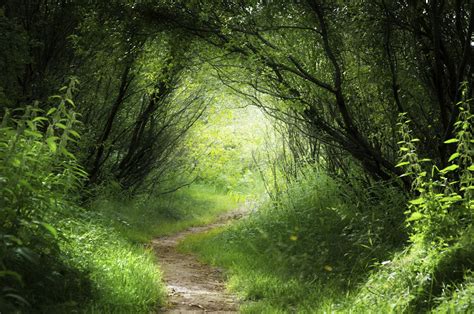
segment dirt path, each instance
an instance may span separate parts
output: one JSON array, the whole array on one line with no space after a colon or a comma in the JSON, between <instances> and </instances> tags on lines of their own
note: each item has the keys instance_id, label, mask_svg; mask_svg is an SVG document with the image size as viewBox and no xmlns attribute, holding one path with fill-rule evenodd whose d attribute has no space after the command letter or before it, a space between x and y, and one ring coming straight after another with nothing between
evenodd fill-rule
<instances>
[{"instance_id":1,"label":"dirt path","mask_svg":"<svg viewBox=\"0 0 474 314\"><path fill-rule=\"evenodd\" d=\"M236 298L225 290L225 284L221 272L217 269L199 262L194 255L182 253L177 251L177 246L187 235L202 233L227 224L229 221L241 218L246 211L241 208L221 216L216 223L200 227L194 227L174 235L158 238L152 241L153 247L158 257L165 282L167 286L169 303L167 308L161 309L160 312L169 313L238 313L238 306Z\"/></svg>"}]
</instances>

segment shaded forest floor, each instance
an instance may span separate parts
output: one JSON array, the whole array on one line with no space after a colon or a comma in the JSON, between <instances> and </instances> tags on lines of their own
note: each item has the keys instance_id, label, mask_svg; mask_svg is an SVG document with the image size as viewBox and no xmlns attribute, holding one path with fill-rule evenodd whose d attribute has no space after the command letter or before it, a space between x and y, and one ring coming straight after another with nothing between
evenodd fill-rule
<instances>
[{"instance_id":1,"label":"shaded forest floor","mask_svg":"<svg viewBox=\"0 0 474 314\"><path fill-rule=\"evenodd\" d=\"M160 267L163 273L163 280L165 281L168 293L168 305L164 308L160 309L160 312L171 313L178 313L191 311L198 312L220 312L235 313L238 309L237 298L226 291L225 284L221 271L217 268L201 263L195 256L188 253L181 252L178 248L179 243L187 237L193 235L202 234L214 229L222 227L234 220L242 218L248 211L248 207L242 206L238 208L220 216L215 222L207 225L196 227L192 227L184 231L168 236L161 237L152 241L152 245L160 262Z\"/></svg>"}]
</instances>

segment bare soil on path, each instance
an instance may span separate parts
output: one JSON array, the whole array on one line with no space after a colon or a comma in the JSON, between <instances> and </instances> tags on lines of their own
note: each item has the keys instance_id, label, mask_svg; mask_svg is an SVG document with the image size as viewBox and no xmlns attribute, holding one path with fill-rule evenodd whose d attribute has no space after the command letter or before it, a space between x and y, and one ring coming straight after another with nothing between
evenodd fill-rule
<instances>
[{"instance_id":1,"label":"bare soil on path","mask_svg":"<svg viewBox=\"0 0 474 314\"><path fill-rule=\"evenodd\" d=\"M186 237L193 234L203 233L208 231L225 225L231 221L243 217L246 211L243 207L220 216L216 222L208 225L197 227L193 227L173 235L158 238L152 241L152 245L158 258L163 275L168 291L168 306L159 310L159 313L238 313L238 303L237 298L226 291L224 278L222 272L216 268L199 262L196 257L191 254L179 252L177 249L178 244Z\"/></svg>"}]
</instances>

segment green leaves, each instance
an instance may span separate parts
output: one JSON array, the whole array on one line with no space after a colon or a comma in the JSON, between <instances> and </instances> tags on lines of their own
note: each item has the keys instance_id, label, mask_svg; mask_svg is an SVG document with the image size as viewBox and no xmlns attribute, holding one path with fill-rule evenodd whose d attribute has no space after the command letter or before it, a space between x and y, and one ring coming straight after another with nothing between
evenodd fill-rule
<instances>
[{"instance_id":1,"label":"green leaves","mask_svg":"<svg viewBox=\"0 0 474 314\"><path fill-rule=\"evenodd\" d=\"M425 203L426 200L422 197L412 200L410 200L409 203L413 205L419 205Z\"/></svg>"},{"instance_id":2,"label":"green leaves","mask_svg":"<svg viewBox=\"0 0 474 314\"><path fill-rule=\"evenodd\" d=\"M403 140L399 141L400 149L399 148L400 161L395 167L405 167L405 175L413 177L412 192L418 194L418 198L409 201L409 215L406 221L413 229L414 233L435 242L442 241L449 233L451 237L461 230L467 224L471 223L474 216L472 210L472 192L474 188L474 181L472 173L474 169L473 161L472 138L473 137L471 123L474 119L467 100L459 103L460 109L459 119L455 124L455 137L444 141L444 144L455 144L456 151L448 157L448 165L440 171L437 165L432 165L430 175L424 169L427 165L422 163L430 159L419 159L408 126L408 122L402 115L399 125L399 133Z\"/></svg>"},{"instance_id":3,"label":"green leaves","mask_svg":"<svg viewBox=\"0 0 474 314\"><path fill-rule=\"evenodd\" d=\"M42 138L43 136L43 134L39 133L41 132L34 131L27 129L26 131L25 129L25 134L30 136L38 138Z\"/></svg>"},{"instance_id":4,"label":"green leaves","mask_svg":"<svg viewBox=\"0 0 474 314\"><path fill-rule=\"evenodd\" d=\"M395 167L398 167L396 168L401 167L411 164L407 161L403 162L401 162L396 165Z\"/></svg>"},{"instance_id":5,"label":"green leaves","mask_svg":"<svg viewBox=\"0 0 474 314\"><path fill-rule=\"evenodd\" d=\"M57 230L51 225L47 223L43 222L42 222L39 224L55 238L59 237L58 236Z\"/></svg>"},{"instance_id":6,"label":"green leaves","mask_svg":"<svg viewBox=\"0 0 474 314\"><path fill-rule=\"evenodd\" d=\"M409 222L417 221L423 219L424 217L424 215L422 213L418 212L413 212L410 216L406 221Z\"/></svg>"},{"instance_id":7,"label":"green leaves","mask_svg":"<svg viewBox=\"0 0 474 314\"><path fill-rule=\"evenodd\" d=\"M69 134L70 134L79 139L80 138L82 137L80 135L77 131L73 130L68 130Z\"/></svg>"},{"instance_id":8,"label":"green leaves","mask_svg":"<svg viewBox=\"0 0 474 314\"><path fill-rule=\"evenodd\" d=\"M2 271L0 271L0 278L5 277L9 277L13 278L19 282L20 284L22 281L21 275L16 272L12 271L4 270Z\"/></svg>"},{"instance_id":9,"label":"green leaves","mask_svg":"<svg viewBox=\"0 0 474 314\"><path fill-rule=\"evenodd\" d=\"M459 157L460 155L461 154L457 152L453 154L452 154L449 159L448 162L450 162Z\"/></svg>"},{"instance_id":10,"label":"green leaves","mask_svg":"<svg viewBox=\"0 0 474 314\"><path fill-rule=\"evenodd\" d=\"M21 275L27 272L39 272L42 277L53 276L51 269L46 271L50 265L42 265L43 261L58 252L58 232L51 222L55 211L66 206L70 192L81 187L81 181L84 177L84 171L75 161L75 156L66 149L70 140L69 135L78 139L80 134L73 130L76 121L74 112L60 104L45 112L30 106L26 110L18 109L14 119L7 116L3 118L0 136L0 199L3 200L0 212L0 266L0 280L18 291L22 289ZM11 293L5 289L0 294L0 304L8 297L18 304L28 305L22 294ZM63 98L60 96L52 98L63 102ZM21 271L16 272L19 262L25 266L18 267Z\"/></svg>"},{"instance_id":11,"label":"green leaves","mask_svg":"<svg viewBox=\"0 0 474 314\"><path fill-rule=\"evenodd\" d=\"M459 165L454 164L452 165L451 165L439 171L442 173L447 173L455 170L459 168Z\"/></svg>"},{"instance_id":12,"label":"green leaves","mask_svg":"<svg viewBox=\"0 0 474 314\"><path fill-rule=\"evenodd\" d=\"M446 144L456 143L460 141L459 140L455 138L451 138L453 139L450 139L444 142Z\"/></svg>"},{"instance_id":13,"label":"green leaves","mask_svg":"<svg viewBox=\"0 0 474 314\"><path fill-rule=\"evenodd\" d=\"M15 158L12 158L10 162L12 166L17 168L21 166L21 160L19 158L13 157Z\"/></svg>"},{"instance_id":14,"label":"green leaves","mask_svg":"<svg viewBox=\"0 0 474 314\"><path fill-rule=\"evenodd\" d=\"M64 130L67 129L67 126L64 124L60 122L58 122L54 124L54 126L60 128Z\"/></svg>"},{"instance_id":15,"label":"green leaves","mask_svg":"<svg viewBox=\"0 0 474 314\"><path fill-rule=\"evenodd\" d=\"M54 108L49 109L47 113L45 114L48 116L50 116L51 115L57 111L57 108L56 107L52 107Z\"/></svg>"},{"instance_id":16,"label":"green leaves","mask_svg":"<svg viewBox=\"0 0 474 314\"><path fill-rule=\"evenodd\" d=\"M458 202L463 200L463 199L459 194L455 193L454 193L450 195L442 198L441 197L440 202Z\"/></svg>"},{"instance_id":17,"label":"green leaves","mask_svg":"<svg viewBox=\"0 0 474 314\"><path fill-rule=\"evenodd\" d=\"M60 138L57 138L59 137L53 136L46 139L46 142L51 152L54 153L57 151L57 147L56 140Z\"/></svg>"}]
</instances>

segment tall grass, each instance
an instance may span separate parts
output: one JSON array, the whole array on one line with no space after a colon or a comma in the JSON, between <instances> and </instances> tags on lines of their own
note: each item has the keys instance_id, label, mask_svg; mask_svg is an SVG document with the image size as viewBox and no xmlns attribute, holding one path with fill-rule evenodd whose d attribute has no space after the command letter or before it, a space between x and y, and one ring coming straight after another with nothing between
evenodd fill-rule
<instances>
[{"instance_id":1,"label":"tall grass","mask_svg":"<svg viewBox=\"0 0 474 314\"><path fill-rule=\"evenodd\" d=\"M259 211L234 226L188 237L181 245L181 250L196 252L204 262L210 263L227 269L228 286L244 300L241 313L420 313L425 312L448 313L470 313L474 311L473 277L474 261L474 231L471 227L465 230L459 238L449 245L440 246L436 243L408 242L403 222L405 198L386 186L376 186L369 190L348 194L344 187L323 176L313 178L315 184L309 189L309 181L297 183L279 207L268 203Z\"/></svg>"},{"instance_id":2,"label":"tall grass","mask_svg":"<svg viewBox=\"0 0 474 314\"><path fill-rule=\"evenodd\" d=\"M380 265L377 269L360 288L358 292L351 301L350 308L356 312L368 309L374 311L378 309L388 313L412 312L416 313L434 311L449 312L449 307L466 309L466 313L472 312L474 308L472 286L468 279L471 273L468 269L472 268L474 260L474 234L471 229L463 235L456 244L448 247L440 248L435 245L428 246L418 242L397 253L384 265Z\"/></svg>"},{"instance_id":3,"label":"tall grass","mask_svg":"<svg viewBox=\"0 0 474 314\"><path fill-rule=\"evenodd\" d=\"M367 278L368 271L377 263L386 260L406 239L403 225L404 197L388 186L377 185L370 189L360 190L356 193L323 175L308 171L306 177L293 184L278 204L268 203L259 210L233 227L203 235L192 236L184 241L181 248L187 251L191 250L199 253L203 260L223 267L229 270L229 285L232 290L239 293L246 301L240 310L248 313L271 312L291 312L295 311L313 313L316 309L328 308L333 311L344 306L338 301L353 293L361 282Z\"/></svg>"},{"instance_id":4,"label":"tall grass","mask_svg":"<svg viewBox=\"0 0 474 314\"><path fill-rule=\"evenodd\" d=\"M78 308L85 312L94 311L106 311L116 309L127 309L133 312L146 312L152 307L165 303L165 290L161 280L161 274L157 266L157 262L152 252L144 247L133 244L119 231L110 226L103 217L97 216L85 212L84 217L65 217L57 222L56 226L62 235L61 248L66 263L72 267L86 273L91 285L90 298L83 304L65 304L66 307Z\"/></svg>"},{"instance_id":5,"label":"tall grass","mask_svg":"<svg viewBox=\"0 0 474 314\"><path fill-rule=\"evenodd\" d=\"M159 268L159 263L156 259L151 248L146 245L152 237L173 233L191 226L209 223L220 214L235 207L238 200L221 193L209 186L197 185L172 194L146 199L137 198L126 200L108 195L106 199L99 199L92 203L88 210L77 208L68 214L64 212L56 214L54 226L61 236L60 246L64 261L68 266L83 273L88 283L88 291L76 291L85 295L81 304L76 301L59 304L44 308L49 311L77 311L95 313L146 313L163 305L166 301L166 295Z\"/></svg>"},{"instance_id":6,"label":"tall grass","mask_svg":"<svg viewBox=\"0 0 474 314\"><path fill-rule=\"evenodd\" d=\"M448 164L443 167L428 159L422 159L417 152L418 139L412 137L408 121L402 114L400 124L400 161L396 167L404 167L405 175L411 178L412 198L409 202L393 186L377 184L368 188L351 181L350 186L335 182L316 173L293 183L284 195L275 203L268 203L258 212L236 226L219 232L188 238L181 248L198 252L205 261L223 266L229 270L230 288L240 292L245 301L242 312L307 313L329 312L356 313L470 313L474 312L473 272L474 268L473 187L472 125L474 117L470 108L471 99L459 102L459 120L455 123L454 137L444 143L452 146Z\"/></svg>"},{"instance_id":7,"label":"tall grass","mask_svg":"<svg viewBox=\"0 0 474 314\"><path fill-rule=\"evenodd\" d=\"M209 223L219 215L236 207L239 201L244 199L240 196L235 197L221 191L210 185L200 184L195 184L172 193L153 197L147 197L128 199L122 199L112 196L97 199L91 206L92 210L106 217L111 225L129 240L140 243L147 243L151 238L174 233L192 226L201 225Z\"/></svg>"}]
</instances>

